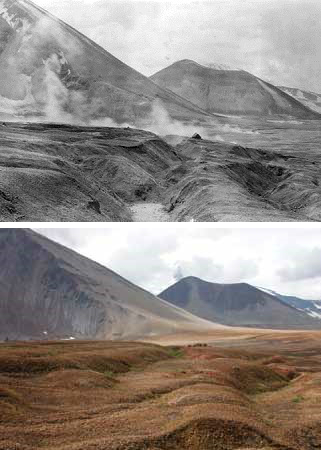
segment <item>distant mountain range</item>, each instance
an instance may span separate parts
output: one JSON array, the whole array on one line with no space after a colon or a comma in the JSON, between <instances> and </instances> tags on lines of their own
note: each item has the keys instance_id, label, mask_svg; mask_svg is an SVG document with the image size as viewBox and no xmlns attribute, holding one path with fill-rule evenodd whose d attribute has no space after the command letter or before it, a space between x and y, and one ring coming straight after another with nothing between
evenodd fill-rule
<instances>
[{"instance_id":1,"label":"distant mountain range","mask_svg":"<svg viewBox=\"0 0 321 450\"><path fill-rule=\"evenodd\" d=\"M214 322L232 326L245 326L263 328L289 329L312 328L321 328L321 302L311 302L291 297L282 296L273 292L244 283L230 284L222 284L207 282L195 277L187 277L179 281L161 293L159 297L200 317L205 318Z\"/></svg>"},{"instance_id":2,"label":"distant mountain range","mask_svg":"<svg viewBox=\"0 0 321 450\"><path fill-rule=\"evenodd\" d=\"M133 284L110 270L30 230L14 229L0 229L0 339L75 339L136 339L181 331L192 331L219 327L166 302Z\"/></svg>"},{"instance_id":3,"label":"distant mountain range","mask_svg":"<svg viewBox=\"0 0 321 450\"><path fill-rule=\"evenodd\" d=\"M284 115L307 119L320 118L320 116L292 96L280 89L243 70L227 69L223 66L203 66L191 60L181 60L151 76L151 80L160 86L170 90L210 113L216 114L266 116L275 115Z\"/></svg>"}]
</instances>

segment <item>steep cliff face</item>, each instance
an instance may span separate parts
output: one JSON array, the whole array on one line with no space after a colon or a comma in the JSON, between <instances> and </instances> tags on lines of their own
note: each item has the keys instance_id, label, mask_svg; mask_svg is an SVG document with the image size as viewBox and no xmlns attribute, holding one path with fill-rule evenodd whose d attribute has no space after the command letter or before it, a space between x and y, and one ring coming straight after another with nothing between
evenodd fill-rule
<instances>
[{"instance_id":1,"label":"steep cliff face","mask_svg":"<svg viewBox=\"0 0 321 450\"><path fill-rule=\"evenodd\" d=\"M51 121L69 122L73 120L86 120L103 117L109 117L120 122L130 121L151 116L154 102L156 98L172 116L187 117L206 114L187 101L157 86L149 79L122 62L85 36L28 0L0 0L0 111L4 113L37 117Z\"/></svg>"},{"instance_id":2,"label":"steep cliff face","mask_svg":"<svg viewBox=\"0 0 321 450\"><path fill-rule=\"evenodd\" d=\"M179 61L155 74L151 78L154 82L169 89L210 113L262 116L281 115L286 115L304 118L316 118L321 117L316 113L283 91L245 71L220 68L205 67L193 61L184 60Z\"/></svg>"},{"instance_id":3,"label":"steep cliff face","mask_svg":"<svg viewBox=\"0 0 321 450\"><path fill-rule=\"evenodd\" d=\"M8 337L12 339L37 338L106 338L110 339L135 338L156 334L171 332L178 329L212 328L211 324L165 302L131 283L104 267L84 257L29 230L9 230L1 229L0 234L0 340Z\"/></svg>"}]
</instances>

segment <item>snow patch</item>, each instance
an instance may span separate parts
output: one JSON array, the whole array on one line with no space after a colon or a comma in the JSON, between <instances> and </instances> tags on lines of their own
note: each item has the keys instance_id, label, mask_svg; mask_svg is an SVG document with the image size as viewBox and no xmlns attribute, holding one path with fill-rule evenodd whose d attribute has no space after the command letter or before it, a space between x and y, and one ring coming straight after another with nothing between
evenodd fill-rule
<instances>
[{"instance_id":1,"label":"snow patch","mask_svg":"<svg viewBox=\"0 0 321 450\"><path fill-rule=\"evenodd\" d=\"M306 313L310 316L314 318L321 319L321 314L315 312L309 309L307 309L308 312Z\"/></svg>"},{"instance_id":2,"label":"snow patch","mask_svg":"<svg viewBox=\"0 0 321 450\"><path fill-rule=\"evenodd\" d=\"M211 63L212 64L207 64L207 68L208 67L215 70L226 71L242 71L242 69L236 68L232 68L232 67L225 64Z\"/></svg>"},{"instance_id":3,"label":"snow patch","mask_svg":"<svg viewBox=\"0 0 321 450\"><path fill-rule=\"evenodd\" d=\"M272 291L271 290L256 286L256 288L275 297L277 297L276 293Z\"/></svg>"}]
</instances>

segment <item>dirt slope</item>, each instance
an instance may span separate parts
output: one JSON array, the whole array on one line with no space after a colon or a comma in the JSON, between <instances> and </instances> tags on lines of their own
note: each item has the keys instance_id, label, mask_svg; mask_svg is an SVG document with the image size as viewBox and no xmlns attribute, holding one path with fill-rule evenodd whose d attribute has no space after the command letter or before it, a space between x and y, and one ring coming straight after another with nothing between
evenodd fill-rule
<instances>
[{"instance_id":1,"label":"dirt slope","mask_svg":"<svg viewBox=\"0 0 321 450\"><path fill-rule=\"evenodd\" d=\"M180 159L172 148L153 133L131 129L62 126L35 124L8 124L0 127L0 221L76 221L87 222L132 221L132 216L128 206L134 203L157 199L162 196L165 189L161 175Z\"/></svg>"},{"instance_id":2,"label":"dirt slope","mask_svg":"<svg viewBox=\"0 0 321 450\"><path fill-rule=\"evenodd\" d=\"M242 70L215 69L203 66L190 60L181 60L153 75L150 79L161 86L165 87L211 113L266 116L275 115L288 115L303 118L316 118L320 116L278 88L257 78L253 75Z\"/></svg>"},{"instance_id":3,"label":"dirt slope","mask_svg":"<svg viewBox=\"0 0 321 450\"><path fill-rule=\"evenodd\" d=\"M129 128L114 128L22 123L0 123L0 222L62 222L175 221L279 221L319 221L321 217L321 193L319 183L321 175L321 163L318 155L306 155L303 151L282 153L242 147L227 143L178 137L175 146L169 144L162 138L150 132Z\"/></svg>"},{"instance_id":4,"label":"dirt slope","mask_svg":"<svg viewBox=\"0 0 321 450\"><path fill-rule=\"evenodd\" d=\"M167 207L171 212L173 220L186 221L192 220L197 221L292 221L321 220L320 210L321 202L319 179L321 175L321 167L317 158L297 154L293 152L283 153L243 147L220 142L192 139L185 139L175 147L175 151L184 161L168 172L167 179L171 186L167 199Z\"/></svg>"}]
</instances>

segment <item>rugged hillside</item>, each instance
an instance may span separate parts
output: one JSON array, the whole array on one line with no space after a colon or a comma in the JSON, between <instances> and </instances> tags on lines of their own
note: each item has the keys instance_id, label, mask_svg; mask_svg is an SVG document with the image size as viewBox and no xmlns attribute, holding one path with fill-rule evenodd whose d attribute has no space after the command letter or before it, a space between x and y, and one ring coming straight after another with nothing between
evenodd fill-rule
<instances>
[{"instance_id":1,"label":"rugged hillside","mask_svg":"<svg viewBox=\"0 0 321 450\"><path fill-rule=\"evenodd\" d=\"M245 71L206 67L189 60L181 60L151 76L151 80L163 87L165 87L211 113L266 116L275 115L288 115L303 118L316 118L320 116L278 88L261 80L253 75Z\"/></svg>"},{"instance_id":2,"label":"rugged hillside","mask_svg":"<svg viewBox=\"0 0 321 450\"><path fill-rule=\"evenodd\" d=\"M9 123L5 126L0 126L0 221L83 221L87 222L132 221L129 204L157 198L163 193L162 173L181 160L173 149L153 133L132 129L110 128L98 128L33 124L15 124Z\"/></svg>"},{"instance_id":3,"label":"rugged hillside","mask_svg":"<svg viewBox=\"0 0 321 450\"><path fill-rule=\"evenodd\" d=\"M318 153L306 155L304 151L283 153L246 148L228 143L178 137L179 143L174 147L153 133L131 128L86 127L51 124L9 123L0 123L0 222L73 222L143 221L148 222L167 221L278 221L312 221L321 219L321 193L319 183L321 176L321 161Z\"/></svg>"},{"instance_id":4,"label":"rugged hillside","mask_svg":"<svg viewBox=\"0 0 321 450\"><path fill-rule=\"evenodd\" d=\"M321 219L321 193L319 183L321 176L321 163L317 153L306 156L304 147L300 155L296 152L283 153L246 148L227 143L204 140L179 138L180 143L175 146L169 145L165 140L150 132L129 128L86 127L51 124L8 123L0 123L0 222L70 222L147 221L152 222L165 220L172 221L308 221Z\"/></svg>"},{"instance_id":5,"label":"rugged hillside","mask_svg":"<svg viewBox=\"0 0 321 450\"><path fill-rule=\"evenodd\" d=\"M320 328L321 324L319 320L309 317L304 313L286 304L278 298L250 285L245 283L231 284L220 284L207 282L194 277L188 277L181 280L161 293L159 297L194 314L212 321L228 325L241 326L253 326L265 328L278 328L282 329L293 328Z\"/></svg>"},{"instance_id":6,"label":"rugged hillside","mask_svg":"<svg viewBox=\"0 0 321 450\"><path fill-rule=\"evenodd\" d=\"M4 114L23 115L63 122L75 120L87 120L91 118L110 117L118 121L133 121L153 114L153 103L157 98L157 107L164 106L172 116L179 117L204 116L204 112L175 94L156 86L152 81L123 63L105 50L71 27L51 15L28 0L0 0L0 111Z\"/></svg>"},{"instance_id":7,"label":"rugged hillside","mask_svg":"<svg viewBox=\"0 0 321 450\"><path fill-rule=\"evenodd\" d=\"M171 186L167 196L168 201L167 206L171 213L173 220L178 221L264 221L293 221L320 220L321 202L319 179L321 175L321 166L317 156L296 152L286 152L268 151L206 140L188 139L181 141L175 148L176 153L184 160L169 172L167 178Z\"/></svg>"},{"instance_id":8,"label":"rugged hillside","mask_svg":"<svg viewBox=\"0 0 321 450\"><path fill-rule=\"evenodd\" d=\"M107 339L138 338L173 332L177 330L197 330L210 328L214 325L163 301L131 283L104 267L84 257L29 230L15 229L0 229L0 340L8 337L12 339L41 338L96 338Z\"/></svg>"},{"instance_id":9,"label":"rugged hillside","mask_svg":"<svg viewBox=\"0 0 321 450\"><path fill-rule=\"evenodd\" d=\"M302 90L297 88L292 88L281 86L278 88L280 89L287 94L291 96L303 104L310 109L316 112L321 113L321 94L318 94L314 92Z\"/></svg>"}]
</instances>

